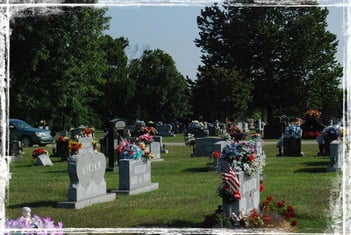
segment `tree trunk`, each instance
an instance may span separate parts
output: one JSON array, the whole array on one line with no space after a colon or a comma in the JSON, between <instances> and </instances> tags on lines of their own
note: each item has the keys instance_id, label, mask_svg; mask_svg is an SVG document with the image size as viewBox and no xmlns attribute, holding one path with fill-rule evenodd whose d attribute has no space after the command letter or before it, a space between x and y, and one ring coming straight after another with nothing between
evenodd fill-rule
<instances>
[{"instance_id":1,"label":"tree trunk","mask_svg":"<svg viewBox=\"0 0 351 235\"><path fill-rule=\"evenodd\" d=\"M267 108L267 124L271 124L273 120L273 109L271 105L268 105Z\"/></svg>"}]
</instances>

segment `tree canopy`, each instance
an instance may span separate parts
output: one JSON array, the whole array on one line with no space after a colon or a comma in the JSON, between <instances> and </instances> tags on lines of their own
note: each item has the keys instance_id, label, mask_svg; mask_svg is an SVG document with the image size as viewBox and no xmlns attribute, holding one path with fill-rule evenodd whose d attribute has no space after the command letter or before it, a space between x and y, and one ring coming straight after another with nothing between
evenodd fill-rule
<instances>
[{"instance_id":1,"label":"tree canopy","mask_svg":"<svg viewBox=\"0 0 351 235\"><path fill-rule=\"evenodd\" d=\"M137 119L171 121L188 113L190 109L188 103L189 90L187 82L177 70L171 56L159 49L145 51L141 58L128 61L125 51L129 44L128 40L122 37L116 39L103 33L109 26L109 18L105 16L106 8L82 7L58 7L59 14L40 15L31 9L26 10L19 16L11 19L10 55L11 59L10 70L10 117L15 118L21 118L33 124L37 123L41 120L46 120L49 125L55 129L69 128L83 124L98 127L104 127L109 120L118 117L131 121Z\"/></svg>"},{"instance_id":2,"label":"tree canopy","mask_svg":"<svg viewBox=\"0 0 351 235\"><path fill-rule=\"evenodd\" d=\"M233 82L232 86L242 87L242 80L247 84L252 84L251 89L246 88L238 91L240 97L245 98L252 96L252 100L246 100L247 104L239 109L235 102L242 103L242 99L236 99L229 109L231 113L226 114L232 117L239 112L263 110L271 118L273 114L299 115L309 109L327 110L331 105L336 106L340 95L340 78L342 74L342 67L336 60L335 55L338 42L335 35L327 31L326 19L328 11L317 6L313 7L238 7L233 5L233 1L228 0L221 5L216 3L203 9L197 19L199 38L195 39L195 44L201 48L202 53L201 59L204 66L199 66L199 72L195 96L194 100L200 100L206 93L203 85L210 77L219 81L224 77L215 77L207 72L213 68L219 68L237 70L238 74L242 78L241 83ZM220 100L213 94L208 102L220 104ZM217 105L211 110L198 110L205 115L214 111L221 106ZM225 89L217 92L226 93Z\"/></svg>"},{"instance_id":3,"label":"tree canopy","mask_svg":"<svg viewBox=\"0 0 351 235\"><path fill-rule=\"evenodd\" d=\"M61 8L62 13L42 16L29 13L28 15L14 18L11 22L10 67L11 82L10 97L10 115L14 117L20 117L29 121L38 120L52 120L54 126L64 126L66 121L75 125L82 123L91 123L97 116L89 104L102 95L99 85L106 83L103 74L106 69L103 65L103 52L95 49L99 47L99 40L103 32L108 26L108 19L104 15L106 10L89 7L68 8Z\"/></svg>"},{"instance_id":4,"label":"tree canopy","mask_svg":"<svg viewBox=\"0 0 351 235\"><path fill-rule=\"evenodd\" d=\"M153 50L145 50L140 59L135 59L130 63L129 70L129 77L135 81L136 87L136 94L132 103L135 117L143 117L147 120L166 120L171 121L175 119L175 117L182 117L189 114L190 111L188 101L188 88L186 79L177 71L174 61L170 55L159 49Z\"/></svg>"}]
</instances>

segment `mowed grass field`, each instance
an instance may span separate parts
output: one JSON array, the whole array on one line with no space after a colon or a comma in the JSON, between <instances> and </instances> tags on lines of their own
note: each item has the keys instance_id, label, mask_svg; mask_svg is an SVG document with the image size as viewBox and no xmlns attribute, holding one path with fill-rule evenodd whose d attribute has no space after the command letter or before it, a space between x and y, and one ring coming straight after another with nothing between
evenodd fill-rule
<instances>
[{"instance_id":1,"label":"mowed grass field","mask_svg":"<svg viewBox=\"0 0 351 235\"><path fill-rule=\"evenodd\" d=\"M10 166L11 178L6 201L6 217L13 219L21 216L21 207L26 206L32 208L32 213L44 217L50 216L55 222L62 221L65 228L129 228L133 227L182 228L198 228L202 226L205 216L213 213L221 203L221 198L216 194L216 190L221 180L220 176L215 170L211 169L211 162L207 156L201 157L191 157L192 147L183 145L172 145L173 142L184 143L184 137L181 133L175 137L163 138L168 152L160 154L164 161L152 162L152 182L159 182L159 189L133 196L117 195L115 201L97 204L81 209L67 209L57 208L57 203L67 200L69 180L67 169L67 163L56 157L51 158L55 166L45 167L33 166L31 154L35 147L25 148L23 156L17 160L11 162ZM332 217L333 213L330 209L330 205L334 203L331 199L340 191L341 172L325 172L329 162L329 157L317 157L318 147L317 142L308 140L302 142L303 157L277 157L276 140L265 140L263 148L266 154L266 165L263 172L264 191L260 194L263 201L267 196L272 196L276 200L285 200L287 204L294 206L297 216L297 233L331 233L334 222ZM108 191L118 189L119 173L109 171L104 174ZM47 150L52 154L53 148L48 145Z\"/></svg>"}]
</instances>

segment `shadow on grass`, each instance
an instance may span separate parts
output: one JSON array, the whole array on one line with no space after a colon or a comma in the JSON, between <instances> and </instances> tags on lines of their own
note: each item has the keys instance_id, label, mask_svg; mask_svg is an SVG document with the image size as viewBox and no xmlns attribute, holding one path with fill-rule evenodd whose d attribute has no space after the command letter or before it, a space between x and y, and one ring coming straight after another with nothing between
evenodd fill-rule
<instances>
[{"instance_id":1,"label":"shadow on grass","mask_svg":"<svg viewBox=\"0 0 351 235\"><path fill-rule=\"evenodd\" d=\"M198 228L202 226L202 224L200 223L195 223L187 221L181 220L175 220L168 224L163 225L150 223L142 224L139 226L144 227L142 226L149 227L170 228Z\"/></svg>"},{"instance_id":2,"label":"shadow on grass","mask_svg":"<svg viewBox=\"0 0 351 235\"><path fill-rule=\"evenodd\" d=\"M305 173L326 173L327 166L323 167L313 168L305 168L294 171L296 173L304 172Z\"/></svg>"},{"instance_id":3,"label":"shadow on grass","mask_svg":"<svg viewBox=\"0 0 351 235\"><path fill-rule=\"evenodd\" d=\"M44 172L50 174L55 174L68 173L68 171L66 170L52 170Z\"/></svg>"},{"instance_id":4,"label":"shadow on grass","mask_svg":"<svg viewBox=\"0 0 351 235\"><path fill-rule=\"evenodd\" d=\"M309 166L326 166L328 165L328 161L317 161L313 162L305 162L301 163L301 164Z\"/></svg>"},{"instance_id":5,"label":"shadow on grass","mask_svg":"<svg viewBox=\"0 0 351 235\"><path fill-rule=\"evenodd\" d=\"M183 172L205 172L212 171L212 169L211 171L207 165L206 167L192 168L184 169Z\"/></svg>"},{"instance_id":6,"label":"shadow on grass","mask_svg":"<svg viewBox=\"0 0 351 235\"><path fill-rule=\"evenodd\" d=\"M36 201L38 202L21 203L9 206L8 207L8 208L15 209L25 207L35 208L40 207L53 207L53 208L57 206L57 201Z\"/></svg>"}]
</instances>

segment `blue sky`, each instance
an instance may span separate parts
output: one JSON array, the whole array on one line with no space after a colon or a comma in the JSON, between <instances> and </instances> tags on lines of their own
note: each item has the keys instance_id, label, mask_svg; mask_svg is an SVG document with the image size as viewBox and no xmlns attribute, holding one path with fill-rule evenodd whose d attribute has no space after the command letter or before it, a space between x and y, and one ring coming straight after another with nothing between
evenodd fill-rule
<instances>
[{"instance_id":1,"label":"blue sky","mask_svg":"<svg viewBox=\"0 0 351 235\"><path fill-rule=\"evenodd\" d=\"M149 49L153 50L158 48L171 55L175 61L177 69L184 76L188 75L192 79L196 79L197 68L200 63L200 49L195 46L194 41L198 36L198 31L196 21L196 17L200 14L200 10L205 6L193 5L182 6L177 5L175 6L110 6L107 15L111 17L109 34L114 38L123 37L128 38L130 47L126 51L128 57L132 58L139 57L144 49ZM333 6L328 6L329 11L328 22L328 30L337 35L339 43L337 58L343 64L343 55L345 40L343 19L343 7Z\"/></svg>"}]
</instances>

